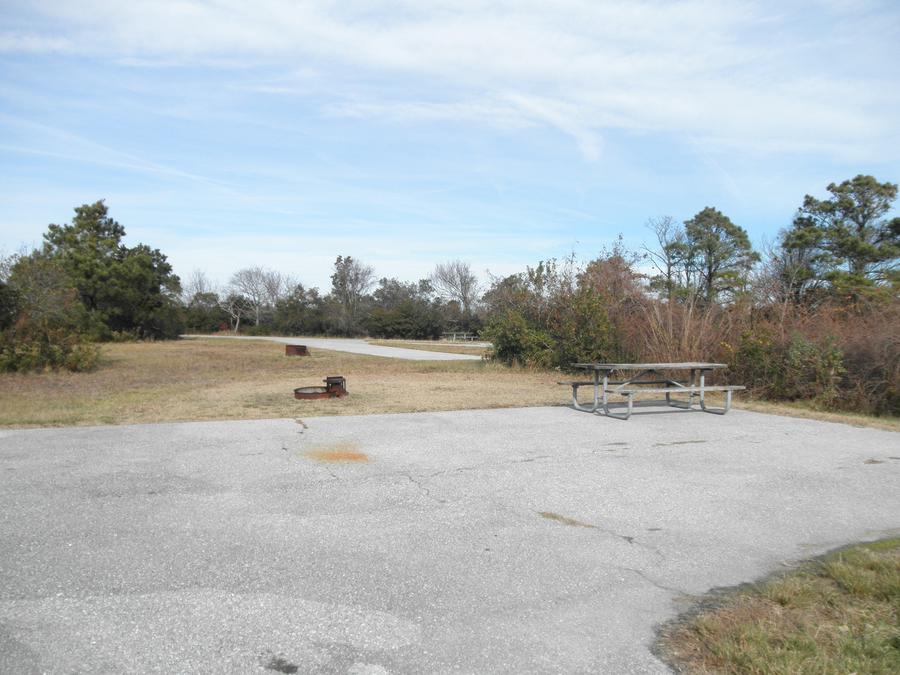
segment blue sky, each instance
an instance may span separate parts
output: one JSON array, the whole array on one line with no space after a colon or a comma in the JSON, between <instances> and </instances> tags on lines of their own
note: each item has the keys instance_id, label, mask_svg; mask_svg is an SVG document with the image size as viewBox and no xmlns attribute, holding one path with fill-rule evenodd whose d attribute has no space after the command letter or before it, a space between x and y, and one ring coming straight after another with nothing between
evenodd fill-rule
<instances>
[{"instance_id":1,"label":"blue sky","mask_svg":"<svg viewBox=\"0 0 900 675\"><path fill-rule=\"evenodd\" d=\"M6 2L0 12L0 253L39 243L47 223L69 221L73 206L103 198L134 241L160 248L184 278L197 267L222 283L238 268L262 264L326 289L334 257L349 254L371 264L379 275L411 280L427 276L437 262L461 257L483 277L515 272L536 261L573 252L586 261L620 234L634 248L648 240L647 219L668 214L683 222L707 205L720 208L760 244L788 224L806 192L822 196L828 183L865 173L900 182L900 3L831 0L814 2L636 2L503 0L298 2L285 0Z\"/></svg>"}]
</instances>

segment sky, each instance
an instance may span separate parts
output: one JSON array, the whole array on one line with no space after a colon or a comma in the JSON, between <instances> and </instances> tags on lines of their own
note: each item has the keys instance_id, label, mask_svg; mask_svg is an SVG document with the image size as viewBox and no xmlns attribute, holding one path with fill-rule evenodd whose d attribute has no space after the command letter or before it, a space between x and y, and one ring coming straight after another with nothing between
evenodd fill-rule
<instances>
[{"instance_id":1,"label":"sky","mask_svg":"<svg viewBox=\"0 0 900 675\"><path fill-rule=\"evenodd\" d=\"M652 242L647 220L667 215L684 222L706 206L718 207L762 246L789 224L805 193L825 197L827 185L861 174L900 183L900 3L839 0L792 2L540 0L360 0L304 2L300 0L85 0L0 2L0 253L38 245L48 223L69 222L75 206L103 199L127 232L126 243L159 247L184 279L198 268L220 284L239 268L262 265L326 290L336 255L351 255L374 267L377 275L413 280L428 276L438 261L466 260L483 280L519 271L544 259L570 255L589 261L619 237L634 250Z\"/></svg>"}]
</instances>

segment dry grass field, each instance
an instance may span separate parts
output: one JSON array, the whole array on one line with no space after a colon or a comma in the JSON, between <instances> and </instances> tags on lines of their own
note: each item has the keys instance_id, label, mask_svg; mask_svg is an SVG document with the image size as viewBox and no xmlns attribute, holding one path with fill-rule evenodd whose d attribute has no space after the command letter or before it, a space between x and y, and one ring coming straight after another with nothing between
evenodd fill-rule
<instances>
[{"instance_id":1,"label":"dry grass field","mask_svg":"<svg viewBox=\"0 0 900 675\"><path fill-rule=\"evenodd\" d=\"M283 345L275 342L190 339L170 342L104 344L99 369L89 373L0 374L0 425L9 427L123 424L173 421L270 418L385 413L566 404L571 391L555 382L569 377L556 372L519 369L478 361L406 361L314 349L309 357L285 357ZM899 431L900 419L880 419L859 415L818 412L802 406L738 400L735 407L777 414L814 418ZM294 387L320 385L325 375L344 375L351 395L343 399L299 401L293 398ZM584 402L591 398L589 386L579 392ZM473 347L457 346L459 350L473 351ZM385 341L387 345L401 346L399 342ZM436 348L433 342L422 346Z\"/></svg>"},{"instance_id":2,"label":"dry grass field","mask_svg":"<svg viewBox=\"0 0 900 675\"><path fill-rule=\"evenodd\" d=\"M283 344L269 342L190 339L170 342L104 344L100 368L89 373L0 374L0 426L48 426L147 423L166 421L266 418L382 413L562 404L567 394L556 382L556 373L512 369L484 362L418 362L372 357L314 349L309 357L285 357ZM344 375L350 395L343 399L299 401L293 398L294 387L320 385L325 375Z\"/></svg>"}]
</instances>

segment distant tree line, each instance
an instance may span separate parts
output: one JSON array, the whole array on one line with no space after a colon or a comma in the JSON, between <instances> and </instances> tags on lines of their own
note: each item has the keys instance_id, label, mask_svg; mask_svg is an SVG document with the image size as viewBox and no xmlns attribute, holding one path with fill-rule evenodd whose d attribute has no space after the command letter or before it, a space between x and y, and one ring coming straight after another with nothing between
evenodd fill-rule
<instances>
[{"instance_id":1,"label":"distant tree line","mask_svg":"<svg viewBox=\"0 0 900 675\"><path fill-rule=\"evenodd\" d=\"M202 271L196 270L184 285L181 295L185 330L194 332L241 331L248 334L323 335L350 336L366 335L381 338L437 339L446 331L478 333L482 317L476 312L479 295L478 279L466 263L455 261L438 265L431 277L413 283L385 277L376 280L374 269L352 256L338 256L335 261L329 292L323 296L317 288L307 288L301 282L277 271L260 267L240 269L232 275L226 287L218 290Z\"/></svg>"},{"instance_id":2,"label":"distant tree line","mask_svg":"<svg viewBox=\"0 0 900 675\"><path fill-rule=\"evenodd\" d=\"M648 221L655 244L629 252L620 239L591 262L548 259L511 276L491 277L484 287L467 262L456 260L437 264L430 277L413 282L378 276L358 257L337 255L329 288L324 293L280 272L257 266L237 270L221 288L198 269L182 284L162 253L145 245L124 246L125 229L111 218L103 201L78 207L70 225L49 225L42 248L2 259L0 266L0 371L50 367L89 368L97 361L96 340L172 338L183 332L355 336L432 339L447 331L476 333L493 342L493 359L527 366L565 368L577 360L727 360L731 376L767 398L812 400L823 406L900 414L900 301L900 218L889 218L898 186L863 175L827 187L827 198L805 197L790 226L761 251L754 250L745 230L716 208L706 207L681 224L670 216Z\"/></svg>"}]
</instances>

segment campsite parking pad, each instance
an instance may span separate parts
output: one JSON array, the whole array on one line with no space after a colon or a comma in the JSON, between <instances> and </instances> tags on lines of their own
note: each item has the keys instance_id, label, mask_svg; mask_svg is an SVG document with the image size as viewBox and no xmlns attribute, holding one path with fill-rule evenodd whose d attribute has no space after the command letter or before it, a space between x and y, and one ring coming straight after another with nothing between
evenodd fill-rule
<instances>
[{"instance_id":1,"label":"campsite parking pad","mask_svg":"<svg viewBox=\"0 0 900 675\"><path fill-rule=\"evenodd\" d=\"M898 535L900 503L900 434L740 411L721 418L688 411L637 415L628 423L555 407L376 416L0 431L0 672L289 672L360 673L667 672L651 651L657 625L675 616L707 589L743 583L845 543Z\"/></svg>"}]
</instances>

